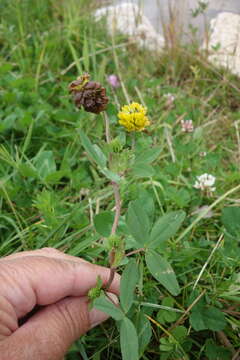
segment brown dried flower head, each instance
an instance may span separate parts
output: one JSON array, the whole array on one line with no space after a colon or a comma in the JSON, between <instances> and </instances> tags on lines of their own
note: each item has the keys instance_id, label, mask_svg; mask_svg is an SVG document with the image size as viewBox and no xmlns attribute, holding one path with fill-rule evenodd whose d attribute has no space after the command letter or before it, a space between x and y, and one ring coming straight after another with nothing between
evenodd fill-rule
<instances>
[{"instance_id":1,"label":"brown dried flower head","mask_svg":"<svg viewBox=\"0 0 240 360\"><path fill-rule=\"evenodd\" d=\"M106 94L106 90L99 82L91 81L89 74L84 74L80 77L79 77L74 81L69 84L69 92L73 95L73 99L75 103L75 105L79 108L83 107L85 111L94 113L98 114L106 109L109 100Z\"/></svg>"}]
</instances>

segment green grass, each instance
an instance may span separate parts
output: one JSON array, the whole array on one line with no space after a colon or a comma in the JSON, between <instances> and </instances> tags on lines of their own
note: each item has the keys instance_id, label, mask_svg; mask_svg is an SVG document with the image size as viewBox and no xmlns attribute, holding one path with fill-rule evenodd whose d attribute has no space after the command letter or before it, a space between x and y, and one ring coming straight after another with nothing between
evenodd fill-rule
<instances>
[{"instance_id":1,"label":"green grass","mask_svg":"<svg viewBox=\"0 0 240 360\"><path fill-rule=\"evenodd\" d=\"M151 224L165 213L182 210L187 213L181 228L158 250L174 269L181 291L178 295L174 296L152 276L146 266L142 251L130 257L136 259L140 272L135 299L129 315L138 330L146 326L146 331L141 338L141 359L232 359L240 345L239 279L240 263L239 231L240 125L239 80L225 70L213 68L194 45L170 49L154 57L119 36L113 42L107 35L103 24L95 24L91 18L94 1L58 1L49 0L34 2L27 0L21 1L2 1L0 7L1 18L0 37L0 92L1 96L0 149L0 255L4 256L17 251L52 246L95 263L108 265L108 248L102 234L103 230L94 227L95 215L108 210L107 223L115 204L112 186L83 148L80 136L80 129L107 154L103 117L75 110L68 94L67 84L87 70L93 79L99 81L106 87L110 102L107 110L112 136L124 137L125 131L116 123L119 106L127 103L127 98L147 105L151 124L146 133L139 133L135 138L135 152L151 148L162 150L151 167L136 168L130 158L124 180L120 184L122 209L118 233L125 241L126 253L133 250L133 238L126 226L129 204L137 199L144 204L143 218L148 213ZM121 359L118 327L110 320L77 341L67 355L66 359ZM216 190L210 198L193 188L197 176L208 172L216 177ZM106 75L117 73L123 80L125 91L120 87L114 93L106 81ZM182 133L180 123L181 119L192 119L195 128L192 134ZM212 208L212 218L207 218L195 214L196 209L206 205ZM171 108L166 106L166 93L173 93L176 98ZM131 139L127 138L125 148L131 149ZM127 262L126 257L119 268L120 274ZM203 318L206 324L203 330L198 329ZM160 306L167 306L179 312L164 310ZM207 320L214 318L213 324Z\"/></svg>"}]
</instances>

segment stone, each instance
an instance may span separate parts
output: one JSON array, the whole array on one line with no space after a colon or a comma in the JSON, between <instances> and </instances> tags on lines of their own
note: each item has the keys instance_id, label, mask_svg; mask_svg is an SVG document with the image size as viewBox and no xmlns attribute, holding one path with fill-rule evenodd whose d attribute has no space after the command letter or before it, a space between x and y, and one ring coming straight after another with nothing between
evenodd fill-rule
<instances>
[{"instance_id":1,"label":"stone","mask_svg":"<svg viewBox=\"0 0 240 360\"><path fill-rule=\"evenodd\" d=\"M204 42L203 49L208 49L209 55L209 61L214 65L221 66L227 68L234 74L240 76L240 15L233 13L227 12L223 12L218 14L216 18L212 19L210 23L210 35L209 40Z\"/></svg>"},{"instance_id":2,"label":"stone","mask_svg":"<svg viewBox=\"0 0 240 360\"><path fill-rule=\"evenodd\" d=\"M240 14L240 0L201 0L201 3L208 3L207 7L204 11L204 13L194 17L193 14L199 8L200 0L132 0L130 1L135 4L140 4L142 10L144 14L148 18L155 29L161 36L164 36L163 24L168 26L171 21L171 18L169 9L171 8L171 12L174 17L174 27L177 33L181 33L181 38L184 43L192 42L193 39L202 42L204 38L206 29L206 25L210 24L211 19L215 18L220 12L230 12ZM131 0L109 0L113 4L120 4ZM189 27L190 23L197 31L193 34Z\"/></svg>"},{"instance_id":3,"label":"stone","mask_svg":"<svg viewBox=\"0 0 240 360\"><path fill-rule=\"evenodd\" d=\"M98 9L95 13L95 17L97 21L105 17L108 31L109 34L112 35L118 32L125 35L141 47L145 47L149 50L158 50L164 48L164 38L158 33L156 31L152 25L149 20L143 13L139 6L130 2L126 2L115 6L109 6Z\"/></svg>"}]
</instances>

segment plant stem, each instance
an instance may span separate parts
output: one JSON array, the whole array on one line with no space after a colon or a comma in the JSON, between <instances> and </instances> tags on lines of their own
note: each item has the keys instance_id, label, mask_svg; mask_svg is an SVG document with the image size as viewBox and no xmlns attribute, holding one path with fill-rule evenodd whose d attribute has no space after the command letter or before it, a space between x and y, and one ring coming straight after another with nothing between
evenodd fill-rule
<instances>
[{"instance_id":1,"label":"plant stem","mask_svg":"<svg viewBox=\"0 0 240 360\"><path fill-rule=\"evenodd\" d=\"M103 112L104 119L105 123L105 130L106 142L109 144L111 140L110 134L110 130L109 119L106 113L107 112Z\"/></svg>"},{"instance_id":2,"label":"plant stem","mask_svg":"<svg viewBox=\"0 0 240 360\"><path fill-rule=\"evenodd\" d=\"M141 252L145 251L145 248L138 248L140 249L134 250L124 255L127 257Z\"/></svg>"},{"instance_id":3,"label":"plant stem","mask_svg":"<svg viewBox=\"0 0 240 360\"><path fill-rule=\"evenodd\" d=\"M104 290L107 291L111 285L114 279L116 268L112 267L110 267L110 273L109 278L107 284L104 286ZM110 254L110 256L113 251L113 250L112 250ZM114 255L115 255L115 251L114 250Z\"/></svg>"},{"instance_id":4,"label":"plant stem","mask_svg":"<svg viewBox=\"0 0 240 360\"><path fill-rule=\"evenodd\" d=\"M119 184L112 182L113 189L114 193L115 203L115 215L114 220L111 231L111 235L113 235L117 232L116 231L119 221L121 209L121 201L120 197Z\"/></svg>"},{"instance_id":5,"label":"plant stem","mask_svg":"<svg viewBox=\"0 0 240 360\"><path fill-rule=\"evenodd\" d=\"M112 182L113 190L114 190L115 206L115 215L114 220L111 231L111 236L114 235L115 235L116 231L119 221L121 210L121 203L119 187L118 183ZM114 279L116 268L114 267L113 266L115 258L115 250L114 248L110 251L109 255L110 271L110 275L107 283L105 287L105 290L107 290L110 286L112 282Z\"/></svg>"},{"instance_id":6,"label":"plant stem","mask_svg":"<svg viewBox=\"0 0 240 360\"><path fill-rule=\"evenodd\" d=\"M120 193L119 184L113 181L112 180L112 185L114 194L115 204L115 215L114 220L111 231L111 236L115 235L118 226L121 210L121 204ZM115 258L115 250L114 248L110 251L109 255L110 273L108 281L104 288L105 288L106 291L110 286L112 282L114 279L116 268L113 266ZM111 140L110 131L109 120L107 115L104 111L105 129L106 142L109 144ZM110 165L112 158L111 154L110 152L109 159L109 165Z\"/></svg>"},{"instance_id":7,"label":"plant stem","mask_svg":"<svg viewBox=\"0 0 240 360\"><path fill-rule=\"evenodd\" d=\"M133 133L131 135L131 148L134 152L135 148L136 140L136 136L135 135L137 134Z\"/></svg>"},{"instance_id":8,"label":"plant stem","mask_svg":"<svg viewBox=\"0 0 240 360\"><path fill-rule=\"evenodd\" d=\"M223 331L217 331L217 336L222 344L223 345L227 348L229 349L233 356L235 355L235 351L233 346Z\"/></svg>"}]
</instances>

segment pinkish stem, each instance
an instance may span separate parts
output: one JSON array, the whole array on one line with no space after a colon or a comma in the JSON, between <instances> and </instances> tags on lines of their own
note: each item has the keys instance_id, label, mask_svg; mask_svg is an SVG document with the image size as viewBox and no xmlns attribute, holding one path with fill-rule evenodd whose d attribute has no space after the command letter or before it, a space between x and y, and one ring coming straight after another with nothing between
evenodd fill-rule
<instances>
[{"instance_id":1,"label":"pinkish stem","mask_svg":"<svg viewBox=\"0 0 240 360\"><path fill-rule=\"evenodd\" d=\"M115 234L118 226L121 210L121 201L120 196L119 185L115 182L113 180L112 184L114 193L115 203L115 215L114 220L111 231L111 236ZM116 268L114 267L113 266L115 258L115 249L112 249L109 254L110 271L110 275L107 283L104 288L106 290L110 287L115 275ZM109 120L107 115L104 111L105 129L106 142L109 144L111 140L110 131ZM110 164L112 158L111 153L109 156L109 162Z\"/></svg>"}]
</instances>

